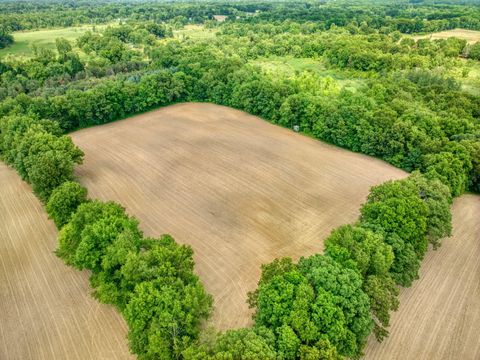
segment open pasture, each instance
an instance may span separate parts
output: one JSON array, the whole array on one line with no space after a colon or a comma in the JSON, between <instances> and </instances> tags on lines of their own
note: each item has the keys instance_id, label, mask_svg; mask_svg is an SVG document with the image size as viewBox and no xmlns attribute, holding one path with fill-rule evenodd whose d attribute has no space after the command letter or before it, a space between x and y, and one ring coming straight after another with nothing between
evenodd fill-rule
<instances>
[{"instance_id":1,"label":"open pasture","mask_svg":"<svg viewBox=\"0 0 480 360\"><path fill-rule=\"evenodd\" d=\"M120 314L112 307L101 304L91 296L88 280L88 273L69 268L53 254L57 244L57 231L53 223L46 217L44 209L27 184L23 182L15 172L0 162L0 275L0 359L17 360L40 360L63 359L81 360L116 359L133 359L128 350L126 336L127 328Z\"/></svg>"},{"instance_id":2,"label":"open pasture","mask_svg":"<svg viewBox=\"0 0 480 360\"><path fill-rule=\"evenodd\" d=\"M347 151L306 137L237 110L211 104L185 103L167 107L118 122L81 130L72 134L73 141L86 153L84 164L78 167L76 173L80 182L88 188L91 197L121 202L130 214L137 216L146 235L155 236L169 232L177 241L191 245L195 252L196 269L207 289L215 298L215 308L212 323L220 329L249 325L251 314L246 303L247 292L255 289L260 273L260 266L278 257L309 255L324 250L322 241L336 226L356 220L370 187L390 179L404 178L406 173L377 159Z\"/></svg>"}]
</instances>

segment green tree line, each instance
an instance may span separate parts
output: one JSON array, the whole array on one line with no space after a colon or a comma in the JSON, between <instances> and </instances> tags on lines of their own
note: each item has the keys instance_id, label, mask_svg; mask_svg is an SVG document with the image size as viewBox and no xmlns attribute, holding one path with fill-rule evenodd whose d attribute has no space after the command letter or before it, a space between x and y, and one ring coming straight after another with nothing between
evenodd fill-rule
<instances>
[{"instance_id":1,"label":"green tree line","mask_svg":"<svg viewBox=\"0 0 480 360\"><path fill-rule=\"evenodd\" d=\"M459 195L468 189L480 191L480 145L479 141L480 127L477 119L480 113L480 98L463 92L455 81L426 70L398 72L370 81L358 92L330 90L325 81L311 73L291 79L286 76L266 74L262 70L244 63L235 56L214 57L212 48L192 46L169 56L169 45L152 55L156 70L133 76L108 79L87 90L67 89L64 94L55 96L29 96L24 93L0 103L0 115L30 114L55 121L62 130L66 131L116 120L131 114L180 101L206 101L238 108L286 127L299 126L302 131L322 140L356 151L379 157L408 171L421 170L427 177L440 179L450 187L453 195Z\"/></svg>"},{"instance_id":2,"label":"green tree line","mask_svg":"<svg viewBox=\"0 0 480 360\"><path fill-rule=\"evenodd\" d=\"M480 30L479 10L475 3L464 2L457 4L450 1L434 2L381 1L373 3L371 1L341 2L326 1L320 3L312 1L297 2L293 1L265 1L261 2L237 1L228 2L220 1L213 1L196 4L190 3L175 3L124 1L119 4L106 0L98 1L87 0L59 2L55 1L41 0L37 1L0 1L0 22L6 24L12 31L50 27L65 27L83 24L102 23L122 19L153 20L157 22L180 18L188 22L200 23L218 14L227 15L230 21L265 22L273 22L287 19L299 22L312 21L319 23L325 31L332 26L345 26L364 23L373 28L388 31L399 31L403 33L430 32L461 27ZM259 16L250 16L257 11Z\"/></svg>"}]
</instances>

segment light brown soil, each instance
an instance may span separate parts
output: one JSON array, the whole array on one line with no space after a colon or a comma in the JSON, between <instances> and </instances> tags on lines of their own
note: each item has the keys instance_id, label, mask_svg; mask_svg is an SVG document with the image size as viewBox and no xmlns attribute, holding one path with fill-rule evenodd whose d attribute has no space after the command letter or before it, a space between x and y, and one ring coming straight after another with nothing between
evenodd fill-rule
<instances>
[{"instance_id":1,"label":"light brown soil","mask_svg":"<svg viewBox=\"0 0 480 360\"><path fill-rule=\"evenodd\" d=\"M444 240L440 249L429 252L423 262L419 280L414 283L412 287L401 291L399 311L393 315L391 322L390 337L380 344L371 338L367 347L365 360L408 360L431 359L439 360L456 359L469 360L480 359L480 196L465 195L455 200L453 208L453 237Z\"/></svg>"},{"instance_id":2,"label":"light brown soil","mask_svg":"<svg viewBox=\"0 0 480 360\"><path fill-rule=\"evenodd\" d=\"M126 337L126 326L120 315L113 308L100 304L90 296L87 273L82 273L67 267L54 254L57 242L57 232L52 222L48 220L42 207L31 191L30 187L21 181L13 170L0 163L0 355L0 359L11 360L50 359L93 359L130 359Z\"/></svg>"},{"instance_id":3,"label":"light brown soil","mask_svg":"<svg viewBox=\"0 0 480 360\"><path fill-rule=\"evenodd\" d=\"M453 30L448 30L429 34L425 35L413 36L414 40L423 39L429 39L433 40L438 39L446 39L451 37L455 37L457 38L466 40L468 44L473 44L480 41L480 31L471 30L463 29L451 29Z\"/></svg>"},{"instance_id":4,"label":"light brown soil","mask_svg":"<svg viewBox=\"0 0 480 360\"><path fill-rule=\"evenodd\" d=\"M260 265L279 257L308 255L324 250L322 241L335 226L355 221L371 186L388 180L407 176L404 172L376 159L331 146L276 126L237 110L210 104L189 103L176 105L110 124L82 130L72 134L74 142L85 151L85 163L77 169L78 178L89 190L92 197L117 201L124 205L129 213L138 217L146 234L153 237L168 232L179 242L190 244L195 252L196 269L209 292L214 295L216 309L211 322L220 329L244 326L250 322L251 314L245 302L247 291L254 290L260 274Z\"/></svg>"}]
</instances>

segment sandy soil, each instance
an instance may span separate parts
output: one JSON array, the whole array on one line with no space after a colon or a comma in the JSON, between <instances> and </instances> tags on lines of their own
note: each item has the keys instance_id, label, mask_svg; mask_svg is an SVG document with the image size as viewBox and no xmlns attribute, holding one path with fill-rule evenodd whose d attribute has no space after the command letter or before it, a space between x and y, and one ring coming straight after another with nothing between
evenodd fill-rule
<instances>
[{"instance_id":1,"label":"sandy soil","mask_svg":"<svg viewBox=\"0 0 480 360\"><path fill-rule=\"evenodd\" d=\"M433 40L438 39L444 39L452 37L457 37L457 38L466 40L469 44L473 44L480 41L480 31L471 30L463 29L451 29L453 30L448 30L429 34L425 35L413 36L415 40L421 39L425 39L425 38Z\"/></svg>"},{"instance_id":2,"label":"sandy soil","mask_svg":"<svg viewBox=\"0 0 480 360\"><path fill-rule=\"evenodd\" d=\"M453 220L454 230L452 238L445 239L440 249L428 253L422 265L420 279L410 288L401 290L399 311L392 316L390 337L380 344L371 338L367 347L365 360L415 360L424 359L447 360L471 360L480 359L480 195L465 195L455 200L453 208Z\"/></svg>"},{"instance_id":3,"label":"sandy soil","mask_svg":"<svg viewBox=\"0 0 480 360\"><path fill-rule=\"evenodd\" d=\"M260 273L260 265L281 256L309 255L323 250L322 241L332 229L342 224L355 221L371 186L388 180L407 176L404 172L376 159L337 148L281 128L237 110L210 104L189 103L175 105L110 124L82 130L72 134L73 140L86 153L84 165L77 168L78 179L89 189L91 197L118 201L126 207L129 213L138 217L146 234L152 236L169 233L182 243L190 244L195 251L196 269L209 292L214 295L216 309L212 321L220 330L250 324L251 314L245 302L247 291L255 289Z\"/></svg>"},{"instance_id":4,"label":"sandy soil","mask_svg":"<svg viewBox=\"0 0 480 360\"><path fill-rule=\"evenodd\" d=\"M13 170L0 163L0 356L1 360L74 359L130 359L126 337L126 326L120 315L111 307L100 304L90 296L87 273L79 272L64 265L53 253L57 243L57 232L52 222L48 220L42 207L31 191L30 187L23 182Z\"/></svg>"}]
</instances>

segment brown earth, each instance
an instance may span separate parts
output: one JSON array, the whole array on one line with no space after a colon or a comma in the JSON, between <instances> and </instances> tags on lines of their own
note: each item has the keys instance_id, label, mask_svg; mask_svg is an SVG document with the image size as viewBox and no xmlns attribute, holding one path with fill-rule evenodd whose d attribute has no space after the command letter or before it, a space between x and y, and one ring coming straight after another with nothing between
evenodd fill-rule
<instances>
[{"instance_id":1,"label":"brown earth","mask_svg":"<svg viewBox=\"0 0 480 360\"><path fill-rule=\"evenodd\" d=\"M57 244L57 232L53 223L47 219L44 209L32 193L30 187L23 182L13 170L0 163L0 353L0 359L11 360L50 359L93 359L128 359L132 358L127 347L126 332L126 324L114 308L99 303L91 297L88 281L88 274L67 267L53 253Z\"/></svg>"},{"instance_id":2,"label":"brown earth","mask_svg":"<svg viewBox=\"0 0 480 360\"><path fill-rule=\"evenodd\" d=\"M453 207L453 237L444 240L440 249L429 252L423 262L419 279L409 289L402 289L400 297L400 308L391 318L390 336L381 344L371 338L367 347L365 359L372 360L415 360L424 359L447 360L471 360L480 359L480 196L465 195L455 200Z\"/></svg>"},{"instance_id":3,"label":"brown earth","mask_svg":"<svg viewBox=\"0 0 480 360\"><path fill-rule=\"evenodd\" d=\"M451 37L455 37L457 38L466 40L468 44L473 44L480 41L480 31L471 30L463 29L454 29L423 35L413 36L414 40L423 39L428 39L432 40L439 39L446 39Z\"/></svg>"},{"instance_id":4,"label":"brown earth","mask_svg":"<svg viewBox=\"0 0 480 360\"><path fill-rule=\"evenodd\" d=\"M220 329L244 326L250 323L251 314L245 302L247 291L254 290L260 274L260 265L279 257L309 255L324 250L322 241L336 226L357 220L360 206L372 185L407 176L404 172L376 159L328 145L274 125L240 111L211 104L188 103L170 106L126 120L82 130L72 134L73 141L86 153L84 165L77 168L78 179L89 189L91 197L117 201L124 205L129 213L138 217L147 236L155 236L169 232L178 242L190 244L195 252L196 269L207 289L214 296L216 308L211 322Z\"/></svg>"}]
</instances>

